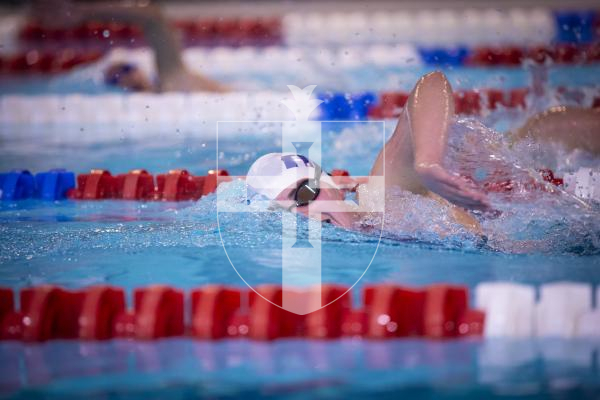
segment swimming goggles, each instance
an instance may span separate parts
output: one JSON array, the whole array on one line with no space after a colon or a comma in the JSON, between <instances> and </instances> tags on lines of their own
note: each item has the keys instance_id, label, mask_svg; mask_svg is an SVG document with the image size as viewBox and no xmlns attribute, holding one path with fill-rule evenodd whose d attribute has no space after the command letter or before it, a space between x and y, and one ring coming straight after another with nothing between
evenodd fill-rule
<instances>
[{"instance_id":1,"label":"swimming goggles","mask_svg":"<svg viewBox=\"0 0 600 400\"><path fill-rule=\"evenodd\" d=\"M136 68L133 64L123 63L116 68L116 71L112 71L112 75L105 80L107 84L116 86L121 84L122 79L126 76L132 73Z\"/></svg>"},{"instance_id":2,"label":"swimming goggles","mask_svg":"<svg viewBox=\"0 0 600 400\"><path fill-rule=\"evenodd\" d=\"M322 172L320 166L316 165L315 170L315 175L313 179L307 179L300 182L297 187L294 195L294 199L296 207L301 207L309 205L312 202L317 199L320 193L320 179Z\"/></svg>"}]
</instances>

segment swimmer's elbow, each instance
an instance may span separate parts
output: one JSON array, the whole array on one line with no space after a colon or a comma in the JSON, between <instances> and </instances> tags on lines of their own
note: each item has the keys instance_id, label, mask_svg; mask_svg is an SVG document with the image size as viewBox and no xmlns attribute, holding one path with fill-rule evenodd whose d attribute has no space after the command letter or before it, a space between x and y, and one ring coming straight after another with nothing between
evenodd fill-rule
<instances>
[{"instance_id":1,"label":"swimmer's elbow","mask_svg":"<svg viewBox=\"0 0 600 400\"><path fill-rule=\"evenodd\" d=\"M409 99L408 108L414 107L416 97L431 97L435 98L444 94L448 95L452 93L451 87L444 73L440 71L434 71L422 76L417 83Z\"/></svg>"},{"instance_id":2,"label":"swimmer's elbow","mask_svg":"<svg viewBox=\"0 0 600 400\"><path fill-rule=\"evenodd\" d=\"M444 73L440 71L434 71L422 77L414 90L408 105L409 112L414 111L415 107L420 103L425 104L425 108L428 113L432 110L444 110L447 116L454 116L454 108L453 91L451 86Z\"/></svg>"},{"instance_id":3,"label":"swimmer's elbow","mask_svg":"<svg viewBox=\"0 0 600 400\"><path fill-rule=\"evenodd\" d=\"M429 73L425 75L421 78L421 81L424 82L438 83L444 84L448 83L448 80L445 74L441 71L437 70Z\"/></svg>"}]
</instances>

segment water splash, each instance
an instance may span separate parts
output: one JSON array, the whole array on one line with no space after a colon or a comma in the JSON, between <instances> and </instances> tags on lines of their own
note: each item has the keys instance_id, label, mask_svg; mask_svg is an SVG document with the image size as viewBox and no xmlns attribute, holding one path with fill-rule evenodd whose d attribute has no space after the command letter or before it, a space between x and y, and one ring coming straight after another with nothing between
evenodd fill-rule
<instances>
[{"instance_id":1,"label":"water splash","mask_svg":"<svg viewBox=\"0 0 600 400\"><path fill-rule=\"evenodd\" d=\"M588 164L593 161L591 156L581 151L568 153L558 145L531 141L512 142L509 134L503 134L488 128L475 120L461 119L452 126L449 137L449 150L445 161L448 169L461 175L470 177L483 189L491 183L504 185L509 181L511 190L488 193L496 212L495 217L481 216L481 222L490 246L501 251L516 252L538 252L596 254L600 251L600 209L597 205L584 203L572 195L550 185L542 180L538 170L550 168L559 174Z\"/></svg>"}]
</instances>

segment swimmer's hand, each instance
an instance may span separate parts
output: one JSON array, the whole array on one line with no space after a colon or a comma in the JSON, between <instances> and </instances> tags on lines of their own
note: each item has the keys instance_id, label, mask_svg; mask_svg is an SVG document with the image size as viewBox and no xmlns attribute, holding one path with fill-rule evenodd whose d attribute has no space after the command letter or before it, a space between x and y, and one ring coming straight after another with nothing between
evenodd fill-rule
<instances>
[{"instance_id":1,"label":"swimmer's hand","mask_svg":"<svg viewBox=\"0 0 600 400\"><path fill-rule=\"evenodd\" d=\"M461 207L475 210L488 211L491 207L486 195L480 191L471 183L465 179L451 174L438 164L432 164L424 165L416 165L415 170L419 176L422 183L429 190L443 197L449 201Z\"/></svg>"}]
</instances>

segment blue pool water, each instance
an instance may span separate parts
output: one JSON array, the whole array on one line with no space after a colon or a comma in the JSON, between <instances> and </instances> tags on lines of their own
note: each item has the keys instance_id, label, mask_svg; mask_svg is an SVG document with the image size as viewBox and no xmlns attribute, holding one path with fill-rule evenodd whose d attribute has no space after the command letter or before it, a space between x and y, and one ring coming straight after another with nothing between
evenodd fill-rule
<instances>
[{"instance_id":1,"label":"blue pool water","mask_svg":"<svg viewBox=\"0 0 600 400\"><path fill-rule=\"evenodd\" d=\"M289 340L266 343L231 341L211 343L177 339L145 343L118 341L106 343L55 342L33 345L9 342L0 344L0 394L17 398L120 398L255 397L261 395L273 398L357 398L406 396L428 398L434 396L478 398L511 397L539 398L549 395L564 398L599 396L598 342L557 340L483 341L440 342L405 340L382 342L344 340L331 342ZM0 285L16 289L48 282L74 289L98 283L124 286L130 295L133 288L161 282L187 290L208 283L244 284L225 256L217 223L216 194L194 203L83 202L63 201L51 203L33 200L0 203ZM446 238L417 234L443 218L427 201L405 198L415 215L393 228L381 243L370 268L351 293L357 301L362 285L375 282L393 282L418 286L442 281L473 287L481 282L502 280L537 285L561 279L600 285L599 210L580 210L566 198L540 197L538 202L511 204L495 198L504 215L485 224L491 241L486 245L456 229ZM142 142L125 135L117 140L94 140L94 133L113 127L81 126L81 140L74 144L50 138L44 126L25 129L2 127L16 133L3 132L0 148L0 171L24 167L36 172L60 166L81 173L100 167L116 173L142 167L155 174L182 167L197 175L217 166L241 176L260 154L278 149L277 127L250 126L256 135L232 134L216 143L214 126L150 128ZM221 228L229 254L250 284L281 282L280 256L281 238L277 215L247 215L237 218L221 218ZM368 124L324 124L324 168L346 168L354 175L367 174L381 144L381 133ZM325 227L323 233L323 281L353 285L364 271L377 247L377 237ZM326 74L316 75L324 89L370 90L396 88L408 89L426 68L414 68L408 71L389 71L385 74L349 72L337 82L328 83ZM519 87L527 84L528 74L518 69L489 70L461 68L448 72L455 87ZM590 87L598 84L597 67L553 68L549 84ZM524 115L489 116L486 122L512 128ZM283 90L271 77L254 77L255 87ZM66 79L62 91L87 90L82 82ZM240 182L222 186L222 194L235 195ZM36 82L24 91L39 93L49 89ZM523 248L522 240L538 239L537 244ZM51 127L55 135L74 127ZM389 120L385 131L388 137L395 123ZM500 233L510 237L506 240L495 239ZM314 77L291 77L301 82Z\"/></svg>"},{"instance_id":2,"label":"blue pool water","mask_svg":"<svg viewBox=\"0 0 600 400\"><path fill-rule=\"evenodd\" d=\"M474 399L487 398L596 398L600 389L597 358L591 351L595 344L583 341L562 342L549 340L541 342L496 340L439 342L408 340L382 342L343 340L329 342L288 340L266 343L243 341L227 341L212 343L178 339L170 339L153 343L117 341L97 344L69 342L56 342L34 346L17 343L4 343L0 348L0 356L12 364L2 363L0 387L7 392L26 385L12 398L23 399L107 398L130 399L143 397L148 399L217 398L255 398L260 396L272 399L337 398L396 398L403 396L414 398Z\"/></svg>"},{"instance_id":3,"label":"blue pool water","mask_svg":"<svg viewBox=\"0 0 600 400\"><path fill-rule=\"evenodd\" d=\"M544 341L400 341L382 342L360 341L310 342L294 340L271 343L235 342L210 343L178 339L146 343L113 342L103 343L54 342L37 345L0 342L0 358L6 360L0 378L0 390L17 398L65 398L71 396L130 398L142 396L156 398L267 396L273 398L302 398L306 396L363 398L377 394L392 398L399 393L419 397L540 397L546 395L585 397L598 395L597 342L553 341L550 346ZM0 285L18 288L50 282L74 289L93 284L111 284L125 287L130 295L133 288L161 282L187 290L208 283L223 283L243 287L242 281L227 260L221 244L216 217L216 194L194 203L147 203L116 201L85 202L61 201L51 203L35 200L0 204ZM585 252L562 247L516 254L448 240L417 240L384 239L367 273L352 291L357 302L362 285L375 282L394 282L416 286L439 282L465 284L472 288L480 282L502 280L536 285L559 280L600 284L600 253L590 237ZM120 141L70 145L15 140L4 143L0 169L21 166L39 170L60 166L83 172L95 166L118 172L143 167L155 173L178 167L200 174L216 166L216 142L201 134L184 137L149 132L150 141ZM249 284L281 283L281 237L278 216L244 215L242 222L221 217L221 226L230 257ZM323 281L352 285L362 275L375 250L378 238L326 227L323 232ZM324 167L348 168L353 175L366 174L377 152L378 131L368 124L324 124ZM219 144L219 167L243 175L258 153L276 150L276 130L256 130L265 136L225 138ZM240 185L235 183L222 186L223 194L234 194ZM361 155L352 159L339 156L341 150ZM568 240L563 230L557 239ZM427 205L415 203L424 213ZM532 235L538 228L525 230Z\"/></svg>"}]
</instances>

